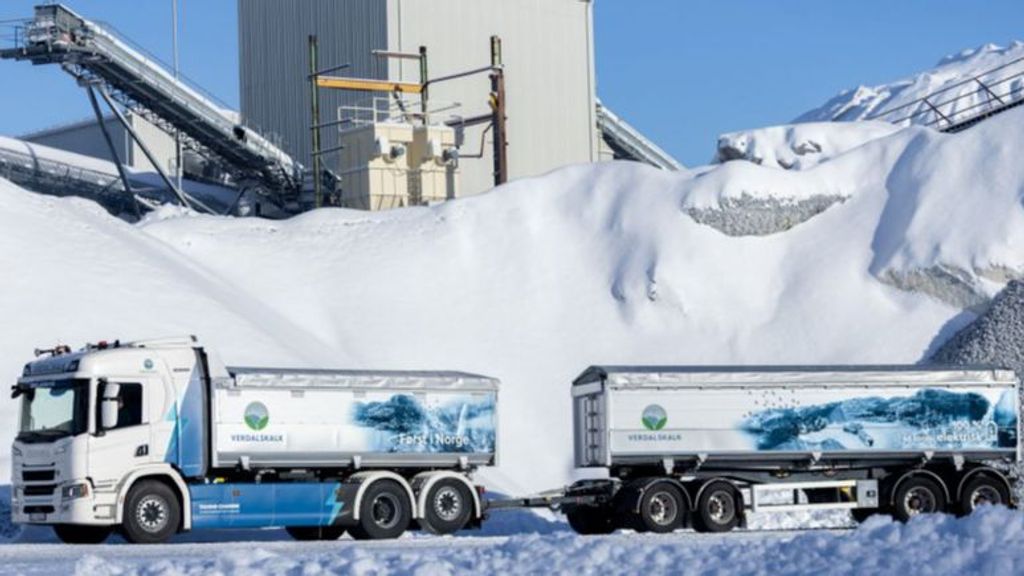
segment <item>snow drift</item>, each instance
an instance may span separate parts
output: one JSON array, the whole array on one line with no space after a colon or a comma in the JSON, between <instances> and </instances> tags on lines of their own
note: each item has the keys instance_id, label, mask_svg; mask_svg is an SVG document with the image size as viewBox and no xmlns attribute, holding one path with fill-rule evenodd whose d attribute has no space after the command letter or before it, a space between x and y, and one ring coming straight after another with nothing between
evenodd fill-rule
<instances>
[{"instance_id":1,"label":"snow drift","mask_svg":"<svg viewBox=\"0 0 1024 576\"><path fill-rule=\"evenodd\" d=\"M236 365L466 370L500 377L504 383L499 407L501 467L485 474L492 485L512 494L550 488L572 479L570 382L586 365L598 363L838 363L915 361L974 316L963 310L979 306L1024 269L1024 168L1013 152L1024 147L1023 109L954 136L914 127L880 138L803 171L785 171L740 161L679 174L626 163L571 167L440 206L370 213L325 208L284 222L200 216L164 209L137 225L125 224L85 201L42 197L0 183L0 270L0 315L11 328L0 333L0 372L13 381L36 345L194 333ZM12 439L15 406L5 399L0 446Z\"/></svg>"},{"instance_id":2,"label":"snow drift","mask_svg":"<svg viewBox=\"0 0 1024 576\"><path fill-rule=\"evenodd\" d=\"M802 170L812 167L873 140L893 134L900 128L886 122L863 121L854 123L813 122L769 127L723 134L719 138L714 161L718 163L740 159L768 167Z\"/></svg>"}]
</instances>

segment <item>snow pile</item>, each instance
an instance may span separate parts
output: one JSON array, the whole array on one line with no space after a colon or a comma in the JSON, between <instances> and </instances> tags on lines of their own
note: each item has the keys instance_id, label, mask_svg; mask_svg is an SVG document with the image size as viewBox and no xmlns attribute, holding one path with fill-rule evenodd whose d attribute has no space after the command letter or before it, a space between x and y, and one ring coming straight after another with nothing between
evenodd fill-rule
<instances>
[{"instance_id":1,"label":"snow pile","mask_svg":"<svg viewBox=\"0 0 1024 576\"><path fill-rule=\"evenodd\" d=\"M715 162L720 163L732 160L745 160L768 167L802 170L810 168L873 140L890 135L900 129L890 123L865 121L841 124L826 122L818 122L777 126L722 134L718 140Z\"/></svg>"},{"instance_id":2,"label":"snow pile","mask_svg":"<svg viewBox=\"0 0 1024 576\"><path fill-rule=\"evenodd\" d=\"M890 83L873 86L859 86L855 89L843 91L820 107L797 117L796 122L868 120L879 113L915 102L941 89L947 88L934 104L956 100L955 105L943 109L946 116L969 109L976 111L988 105L992 101L985 89L976 82L964 82L1000 66L1009 66L982 78L993 83L992 89L1006 100L1015 100L1024 95L1024 76L996 85L998 81L1024 71L1024 63L1014 63L1016 59L1024 58L1024 43L1015 41L1006 47L988 44L945 57L933 69ZM924 102L902 109L885 120L895 121L919 112L913 119L913 123L924 124L935 121L936 117ZM911 121L907 120L900 125L908 125ZM952 87L960 82L964 85Z\"/></svg>"},{"instance_id":3,"label":"snow pile","mask_svg":"<svg viewBox=\"0 0 1024 576\"><path fill-rule=\"evenodd\" d=\"M435 207L369 213L326 208L283 222L203 216L172 210L161 211L137 225L125 224L86 201L41 197L0 182L0 270L0 315L11 329L0 332L0 371L12 381L37 345L195 333L233 365L465 370L499 377L503 383L499 406L501 466L484 474L492 487L513 495L548 489L572 481L570 381L589 364L677 364L914 362L926 354L938 337L971 319L963 309L980 305L1024 269L1024 166L1013 152L1024 148L1023 109L953 136L913 127L872 141L804 171L783 170L734 161L697 171L668 172L630 163L574 166ZM0 402L0 445L10 444L15 418L14 402Z\"/></svg>"},{"instance_id":4,"label":"snow pile","mask_svg":"<svg viewBox=\"0 0 1024 576\"><path fill-rule=\"evenodd\" d=\"M985 508L962 520L946 515L921 516L904 525L877 516L855 531L792 533L740 533L720 535L697 535L686 532L665 535L622 533L599 537L582 537L566 532L547 535L521 535L505 538L404 538L397 542L333 542L299 543L286 542L238 543L227 548L217 544L160 546L140 551L128 546L22 547L5 552L4 572L35 573L43 566L46 572L100 575L172 574L181 575L337 574L376 575L394 574L441 575L475 573L516 574L679 574L794 575L815 574L901 574L966 575L1017 574L1024 570L1024 515L1001 508Z\"/></svg>"}]
</instances>

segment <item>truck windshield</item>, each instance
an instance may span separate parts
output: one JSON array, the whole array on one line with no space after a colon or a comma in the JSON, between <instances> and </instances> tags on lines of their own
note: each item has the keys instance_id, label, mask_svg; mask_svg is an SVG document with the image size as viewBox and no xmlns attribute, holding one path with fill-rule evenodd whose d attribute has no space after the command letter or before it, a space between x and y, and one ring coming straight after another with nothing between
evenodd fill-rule
<instances>
[{"instance_id":1,"label":"truck windshield","mask_svg":"<svg viewBox=\"0 0 1024 576\"><path fill-rule=\"evenodd\" d=\"M18 387L22 400L20 430L17 439L24 442L49 442L62 437L77 435L88 430L88 379L66 379L55 381L34 383L30 385Z\"/></svg>"}]
</instances>

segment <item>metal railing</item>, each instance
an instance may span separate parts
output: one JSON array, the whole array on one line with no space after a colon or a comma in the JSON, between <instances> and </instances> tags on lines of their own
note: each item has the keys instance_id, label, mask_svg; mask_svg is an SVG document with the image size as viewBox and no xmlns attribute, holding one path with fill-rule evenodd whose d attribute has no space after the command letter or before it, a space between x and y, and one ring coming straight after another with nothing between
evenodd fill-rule
<instances>
[{"instance_id":1,"label":"metal railing","mask_svg":"<svg viewBox=\"0 0 1024 576\"><path fill-rule=\"evenodd\" d=\"M988 117L1024 103L1024 56L934 91L924 97L905 104L868 115L866 120L883 120L895 124L914 124L928 126L944 132L955 132L968 127Z\"/></svg>"},{"instance_id":2,"label":"metal railing","mask_svg":"<svg viewBox=\"0 0 1024 576\"><path fill-rule=\"evenodd\" d=\"M426 115L425 123L429 124L439 120L445 123L456 120L461 117L456 112L462 108L462 103L454 102L428 101L428 107L425 113L418 98L405 98L397 99L391 96L378 96L359 101L353 104L338 106L337 111L337 125L342 129L362 125L384 123L424 123L424 114Z\"/></svg>"}]
</instances>

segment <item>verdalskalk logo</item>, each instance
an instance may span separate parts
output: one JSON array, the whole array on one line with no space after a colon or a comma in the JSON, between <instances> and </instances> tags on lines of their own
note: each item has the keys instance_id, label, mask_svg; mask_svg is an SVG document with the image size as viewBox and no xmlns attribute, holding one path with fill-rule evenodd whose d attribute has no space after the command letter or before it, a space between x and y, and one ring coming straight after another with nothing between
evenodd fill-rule
<instances>
[{"instance_id":1,"label":"verdalskalk logo","mask_svg":"<svg viewBox=\"0 0 1024 576\"><path fill-rule=\"evenodd\" d=\"M247 406L244 413L244 422L252 431L259 431L264 429L269 422L269 413L267 408L262 402L254 401Z\"/></svg>"},{"instance_id":2,"label":"verdalskalk logo","mask_svg":"<svg viewBox=\"0 0 1024 576\"><path fill-rule=\"evenodd\" d=\"M664 428L667 422L667 412L659 405L654 404L646 406L642 413L642 422L645 428L651 431L658 431Z\"/></svg>"}]
</instances>

